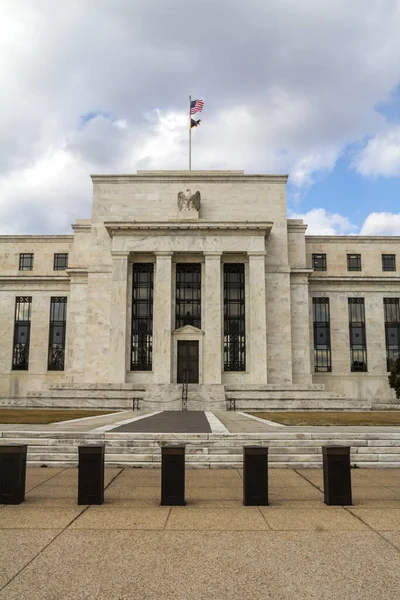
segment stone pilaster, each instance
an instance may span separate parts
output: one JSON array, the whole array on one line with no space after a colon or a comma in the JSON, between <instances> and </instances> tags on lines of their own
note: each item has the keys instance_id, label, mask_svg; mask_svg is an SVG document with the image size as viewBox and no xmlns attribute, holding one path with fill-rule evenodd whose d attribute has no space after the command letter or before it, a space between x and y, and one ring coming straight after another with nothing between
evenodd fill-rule
<instances>
[{"instance_id":1,"label":"stone pilaster","mask_svg":"<svg viewBox=\"0 0 400 600\"><path fill-rule=\"evenodd\" d=\"M308 278L312 271L307 269L292 269L291 278L291 300L292 354L292 369L293 383L305 385L312 383L312 379L310 359L311 354L310 341L310 314L309 301Z\"/></svg>"},{"instance_id":2,"label":"stone pilaster","mask_svg":"<svg viewBox=\"0 0 400 600\"><path fill-rule=\"evenodd\" d=\"M222 336L221 293L221 252L204 252L205 258L205 274L204 297L202 301L204 308L203 329L205 334L204 339L203 382L206 384L221 384L222 362Z\"/></svg>"},{"instance_id":3,"label":"stone pilaster","mask_svg":"<svg viewBox=\"0 0 400 600\"><path fill-rule=\"evenodd\" d=\"M127 293L128 271L128 252L120 252L112 251L112 272L111 295L110 342L110 383L125 383L126 379L127 361L126 351L127 347Z\"/></svg>"},{"instance_id":4,"label":"stone pilaster","mask_svg":"<svg viewBox=\"0 0 400 600\"><path fill-rule=\"evenodd\" d=\"M153 326L153 361L154 383L162 383L167 384L171 383L171 348L172 342L171 338L172 322L172 252L156 252L156 263L154 287Z\"/></svg>"},{"instance_id":5,"label":"stone pilaster","mask_svg":"<svg viewBox=\"0 0 400 600\"><path fill-rule=\"evenodd\" d=\"M249 322L247 332L248 347L250 351L250 361L247 366L247 370L250 370L251 380L252 383L262 384L267 382L267 340L266 317L266 300L265 277L265 252L248 252L249 264L249 312Z\"/></svg>"}]
</instances>

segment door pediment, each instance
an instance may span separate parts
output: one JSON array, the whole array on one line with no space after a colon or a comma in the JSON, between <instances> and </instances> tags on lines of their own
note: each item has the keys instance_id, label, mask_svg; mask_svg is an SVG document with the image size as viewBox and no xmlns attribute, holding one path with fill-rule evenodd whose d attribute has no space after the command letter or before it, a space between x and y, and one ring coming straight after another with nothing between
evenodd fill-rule
<instances>
[{"instance_id":1,"label":"door pediment","mask_svg":"<svg viewBox=\"0 0 400 600\"><path fill-rule=\"evenodd\" d=\"M204 331L195 327L191 325L185 325L177 329L172 332L172 335L178 336L183 335L204 335Z\"/></svg>"}]
</instances>

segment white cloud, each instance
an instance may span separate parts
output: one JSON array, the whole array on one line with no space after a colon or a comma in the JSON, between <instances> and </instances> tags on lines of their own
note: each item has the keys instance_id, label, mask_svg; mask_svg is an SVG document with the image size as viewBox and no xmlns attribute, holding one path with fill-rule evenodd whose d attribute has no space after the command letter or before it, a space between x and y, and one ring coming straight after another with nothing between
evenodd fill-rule
<instances>
[{"instance_id":1,"label":"white cloud","mask_svg":"<svg viewBox=\"0 0 400 600\"><path fill-rule=\"evenodd\" d=\"M400 127L394 127L394 128L376 136L367 143L366 147L361 150L354 159L353 164L357 171L363 175L370 176L400 176Z\"/></svg>"},{"instance_id":2,"label":"white cloud","mask_svg":"<svg viewBox=\"0 0 400 600\"><path fill-rule=\"evenodd\" d=\"M308 225L307 232L308 235L354 235L358 233L358 228L350 222L348 218L336 213L330 213L322 208L315 208L303 214L289 213L289 218L298 219L303 219L304 223Z\"/></svg>"},{"instance_id":3,"label":"white cloud","mask_svg":"<svg viewBox=\"0 0 400 600\"><path fill-rule=\"evenodd\" d=\"M396 214L382 212L380 213L375 212L368 215L361 227L355 225L346 217L338 213L331 213L322 208L316 208L302 214L300 214L289 211L288 218L295 219L302 219L308 226L306 234L311 235L350 235L373 236L400 236L400 213Z\"/></svg>"},{"instance_id":4,"label":"white cloud","mask_svg":"<svg viewBox=\"0 0 400 600\"><path fill-rule=\"evenodd\" d=\"M396 214L382 212L380 213L374 212L369 215L364 222L359 235L365 235L372 236L377 235L396 236L400 236L400 213Z\"/></svg>"},{"instance_id":5,"label":"white cloud","mask_svg":"<svg viewBox=\"0 0 400 600\"><path fill-rule=\"evenodd\" d=\"M77 217L87 216L91 198L90 172L134 172L139 168L187 168L187 115L188 93L205 99L202 125L193 132L193 168L240 168L250 172L289 172L293 184L299 189L312 185L318 172L331 170L346 145L368 138L386 140L385 168L388 174L397 173L397 139L385 135L387 123L374 107L385 101L399 81L400 47L400 11L399 2L364 0L325 2L318 0L282 0L278 2L254 0L231 0L228 11L224 3L203 3L194 20L192 6L185 0L141 2L98 0L95 13L91 3L74 0L62 4L49 0L33 3L27 0L0 3L0 86L5 92L0 97L0 233L8 231L23 233L69 231L69 224ZM360 160L360 172L382 171L383 167L368 167ZM340 231L346 224L331 221L328 227ZM366 149L379 158L380 148L372 152L372 140ZM82 125L83 115L96 115Z\"/></svg>"}]
</instances>

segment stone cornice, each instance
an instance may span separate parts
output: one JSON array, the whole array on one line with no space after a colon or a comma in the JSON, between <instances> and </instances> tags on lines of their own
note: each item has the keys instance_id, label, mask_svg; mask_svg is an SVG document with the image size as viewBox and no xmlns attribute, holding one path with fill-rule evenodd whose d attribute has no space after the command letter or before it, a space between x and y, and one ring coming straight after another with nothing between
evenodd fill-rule
<instances>
[{"instance_id":1,"label":"stone cornice","mask_svg":"<svg viewBox=\"0 0 400 600\"><path fill-rule=\"evenodd\" d=\"M246 175L239 171L193 171L190 175L188 171L169 171L164 172L160 171L148 172L139 171L137 175L131 174L121 174L117 175L107 174L102 175L96 174L90 175L94 184L99 183L125 184L136 183L182 183L186 182L190 183L194 182L201 183L225 183L234 182L235 184L242 183L275 183L286 184L289 175L258 174Z\"/></svg>"},{"instance_id":2,"label":"stone cornice","mask_svg":"<svg viewBox=\"0 0 400 600\"><path fill-rule=\"evenodd\" d=\"M77 223L77 224L70 225L74 231L81 232L88 232L88 234L91 230L91 224L83 224Z\"/></svg>"},{"instance_id":3,"label":"stone cornice","mask_svg":"<svg viewBox=\"0 0 400 600\"><path fill-rule=\"evenodd\" d=\"M299 232L304 233L309 225L303 223L301 220L293 220L287 219L287 224L288 232Z\"/></svg>"},{"instance_id":4,"label":"stone cornice","mask_svg":"<svg viewBox=\"0 0 400 600\"><path fill-rule=\"evenodd\" d=\"M396 284L400 287L400 277L370 276L361 276L357 277L353 276L316 276L314 271L314 275L310 279L310 284L314 282L327 284L331 283L360 284L374 284L378 285L385 284Z\"/></svg>"},{"instance_id":5,"label":"stone cornice","mask_svg":"<svg viewBox=\"0 0 400 600\"><path fill-rule=\"evenodd\" d=\"M314 272L313 269L311 269L300 267L292 267L290 271L291 275L304 275L309 276Z\"/></svg>"},{"instance_id":6,"label":"stone cornice","mask_svg":"<svg viewBox=\"0 0 400 600\"><path fill-rule=\"evenodd\" d=\"M234 222L200 221L191 222L175 220L177 221L133 221L125 222L121 221L105 222L104 225L111 237L118 235L142 235L144 231L145 233L154 232L169 235L175 231L184 231L189 233L218 232L227 232L231 233L240 232L250 232L254 235L268 235L273 225L273 222Z\"/></svg>"},{"instance_id":7,"label":"stone cornice","mask_svg":"<svg viewBox=\"0 0 400 600\"><path fill-rule=\"evenodd\" d=\"M71 235L13 235L15 236L7 235L0 235L0 242L14 242L12 243L23 242L35 243L38 242L46 243L59 242L72 242L75 236Z\"/></svg>"},{"instance_id":8,"label":"stone cornice","mask_svg":"<svg viewBox=\"0 0 400 600\"><path fill-rule=\"evenodd\" d=\"M29 276L11 275L2 275L0 278L0 283L9 282L16 283L36 283L49 282L56 283L65 282L69 283L70 279L68 276L62 276L42 275L44 276L36 275Z\"/></svg>"},{"instance_id":9,"label":"stone cornice","mask_svg":"<svg viewBox=\"0 0 400 600\"><path fill-rule=\"evenodd\" d=\"M385 242L392 243L400 243L400 236L320 236L306 235L306 246L308 242L309 243L339 243L343 244L356 243L361 244L372 243L376 243L380 244Z\"/></svg>"}]
</instances>

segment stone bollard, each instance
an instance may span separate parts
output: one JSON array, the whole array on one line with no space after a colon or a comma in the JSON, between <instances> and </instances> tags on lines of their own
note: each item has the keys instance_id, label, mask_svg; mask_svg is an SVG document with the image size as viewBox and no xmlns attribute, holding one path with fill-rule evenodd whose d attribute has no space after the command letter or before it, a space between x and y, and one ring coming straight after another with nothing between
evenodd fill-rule
<instances>
[{"instance_id":1,"label":"stone bollard","mask_svg":"<svg viewBox=\"0 0 400 600\"><path fill-rule=\"evenodd\" d=\"M185 499L185 446L180 446L168 445L162 447L161 505L170 506L182 506L186 504Z\"/></svg>"},{"instance_id":2,"label":"stone bollard","mask_svg":"<svg viewBox=\"0 0 400 600\"><path fill-rule=\"evenodd\" d=\"M326 505L352 505L351 473L350 466L350 447L337 445L322 447L323 457L324 500Z\"/></svg>"},{"instance_id":3,"label":"stone bollard","mask_svg":"<svg viewBox=\"0 0 400 600\"><path fill-rule=\"evenodd\" d=\"M268 498L268 447L248 446L243 448L243 504L247 506L265 506L269 505Z\"/></svg>"},{"instance_id":4,"label":"stone bollard","mask_svg":"<svg viewBox=\"0 0 400 600\"><path fill-rule=\"evenodd\" d=\"M0 446L0 504L21 504L25 499L26 466L27 456L27 445L10 445L8 446Z\"/></svg>"},{"instance_id":5,"label":"stone bollard","mask_svg":"<svg viewBox=\"0 0 400 600\"><path fill-rule=\"evenodd\" d=\"M79 447L78 478L78 505L101 505L104 501L104 475L105 447L103 443L96 445L87 445Z\"/></svg>"}]
</instances>

